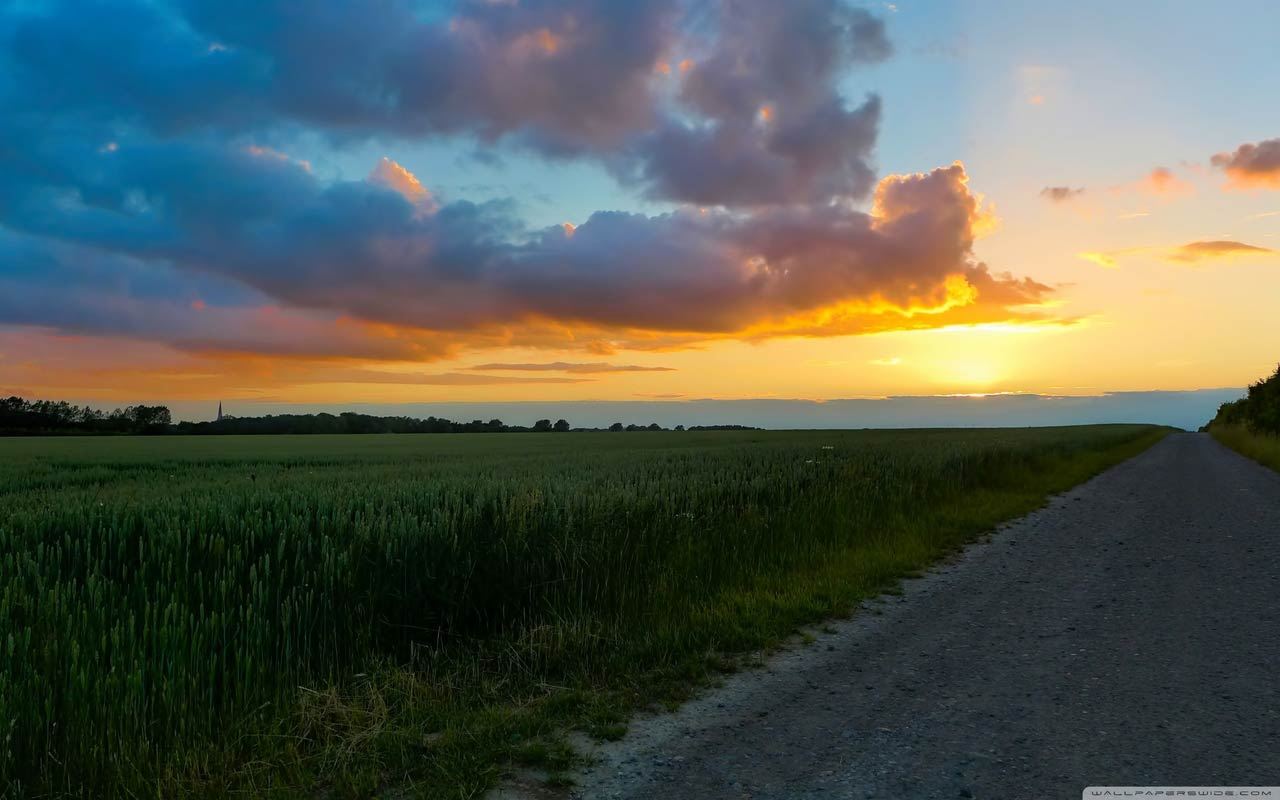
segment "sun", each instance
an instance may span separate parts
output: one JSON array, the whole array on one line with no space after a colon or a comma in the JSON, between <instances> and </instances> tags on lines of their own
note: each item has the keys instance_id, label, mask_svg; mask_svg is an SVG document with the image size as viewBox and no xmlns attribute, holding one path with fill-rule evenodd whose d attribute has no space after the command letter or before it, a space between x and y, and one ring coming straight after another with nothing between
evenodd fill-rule
<instances>
[{"instance_id":1,"label":"sun","mask_svg":"<svg viewBox=\"0 0 1280 800\"><path fill-rule=\"evenodd\" d=\"M941 381L948 384L968 388L985 388L996 384L1003 376L1003 370L997 362L991 359L975 358L965 358L948 362L940 374Z\"/></svg>"}]
</instances>

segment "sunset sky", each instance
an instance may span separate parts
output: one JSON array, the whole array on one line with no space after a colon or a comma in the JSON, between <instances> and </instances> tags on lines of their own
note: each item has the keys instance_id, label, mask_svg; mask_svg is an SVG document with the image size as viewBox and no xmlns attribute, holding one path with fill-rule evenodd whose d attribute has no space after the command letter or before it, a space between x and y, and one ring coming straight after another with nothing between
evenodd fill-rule
<instances>
[{"instance_id":1,"label":"sunset sky","mask_svg":"<svg viewBox=\"0 0 1280 800\"><path fill-rule=\"evenodd\" d=\"M0 9L0 393L96 402L380 403L781 398L820 399L1014 392L1066 395L1244 386L1280 361L1280 11L1274 2L961 2L486 0L453 3L148 0L17 2Z\"/></svg>"}]
</instances>

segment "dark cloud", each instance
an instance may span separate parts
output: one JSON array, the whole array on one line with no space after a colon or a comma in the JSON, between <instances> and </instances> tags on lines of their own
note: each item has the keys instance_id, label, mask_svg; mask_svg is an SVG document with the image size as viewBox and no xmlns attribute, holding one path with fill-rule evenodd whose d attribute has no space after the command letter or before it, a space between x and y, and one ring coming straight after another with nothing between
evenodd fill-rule
<instances>
[{"instance_id":1,"label":"dark cloud","mask_svg":"<svg viewBox=\"0 0 1280 800\"><path fill-rule=\"evenodd\" d=\"M641 137L623 161L623 173L641 182L651 196L708 205L753 205L864 196L875 178L869 165L880 116L880 100L873 96L850 108L835 83L851 64L883 60L891 51L882 22L861 9L848 8L837 0L803 0L785 3L726 3L707 54L694 59L680 89L680 100L699 115L691 120L672 118L658 129Z\"/></svg>"},{"instance_id":2,"label":"dark cloud","mask_svg":"<svg viewBox=\"0 0 1280 800\"><path fill-rule=\"evenodd\" d=\"M492 363L477 365L469 369L480 371L553 371L573 373L660 372L676 371L668 367L632 365L618 365L602 362L581 363L565 362L550 362L548 363Z\"/></svg>"},{"instance_id":3,"label":"dark cloud","mask_svg":"<svg viewBox=\"0 0 1280 800\"><path fill-rule=\"evenodd\" d=\"M891 177L880 183L873 215L839 205L768 207L749 214L687 210L656 216L600 211L575 229L524 230L507 204L455 202L427 209L411 188L416 182L388 169L375 172L376 182L321 183L304 166L277 155L180 142L121 147L116 153L82 155L106 163L67 170L57 184L12 182L0 196L9 225L136 259L162 260L192 272L233 280L287 305L438 331L462 331L516 322L547 320L609 328L722 334L858 298L908 308L948 303L948 276L962 275L986 294L1017 303L1035 302L1047 289L991 277L972 260L971 244L983 217L960 164L919 175ZM79 198L101 195L93 205Z\"/></svg>"},{"instance_id":4,"label":"dark cloud","mask_svg":"<svg viewBox=\"0 0 1280 800\"><path fill-rule=\"evenodd\" d=\"M672 40L675 0L639 0L623 4L597 0L529 0L519 3L461 2L448 15L427 15L411 0L385 0L375 3L316 2L302 7L287 0L184 0L167 5L136 0L65 0L13 10L5 28L11 31L13 60L28 108L90 110L164 130L261 128L287 120L347 136L470 133L490 140L524 131L555 148L571 151L611 144L649 123L655 108L649 80L655 61Z\"/></svg>"},{"instance_id":5,"label":"dark cloud","mask_svg":"<svg viewBox=\"0 0 1280 800\"><path fill-rule=\"evenodd\" d=\"M0 18L0 41L8 40L0 65L14 76L3 97L7 113L46 121L52 115L173 134L215 129L225 134L280 135L304 126L336 138L465 135L490 144L504 139L556 157L594 156L654 197L707 204L760 204L863 195L874 181L869 163L879 116L878 99L848 108L835 83L849 66L886 59L891 50L881 20L836 0L728 0L690 7L673 0L526 0L520 3L460 2L442 13L426 14L409 0L387 0L374 4L320 2L300 10L287 0L185 0L169 6L137 0L65 0L37 6L19 5Z\"/></svg>"},{"instance_id":6,"label":"dark cloud","mask_svg":"<svg viewBox=\"0 0 1280 800\"><path fill-rule=\"evenodd\" d=\"M1253 143L1242 144L1233 152L1215 154L1211 160L1212 165L1224 170L1230 179L1228 188L1273 188L1280 189L1280 137Z\"/></svg>"},{"instance_id":7,"label":"dark cloud","mask_svg":"<svg viewBox=\"0 0 1280 800\"><path fill-rule=\"evenodd\" d=\"M450 337L392 335L332 310L314 310L280 305L276 299L216 274L180 269L163 260L139 258L9 233L0 228L0 325L26 325L72 335L118 337L161 342L188 352L241 353L303 358L431 360L450 355L459 343Z\"/></svg>"},{"instance_id":8,"label":"dark cloud","mask_svg":"<svg viewBox=\"0 0 1280 800\"><path fill-rule=\"evenodd\" d=\"M837 86L853 66L886 58L891 49L879 19L836 0L680 2L676 0L463 2L432 15L407 0L363 4L286 2L87 0L10 5L0 16L0 322L162 340L188 349L425 359L453 352L460 342L508 342L532 330L574 327L578 345L602 353L640 342L652 347L709 336L844 333L883 327L1014 318L1049 292L1048 286L992 272L973 258L972 245L984 216L960 165L875 182L870 162L880 114L878 97L849 105ZM366 181L324 181L284 150L301 134L386 140L443 135L465 137L467 146L512 142L552 156L594 158L650 196L695 204L654 216L601 210L577 227L526 228L509 200L444 202L390 158L376 164ZM854 208L876 186L872 213Z\"/></svg>"},{"instance_id":9,"label":"dark cloud","mask_svg":"<svg viewBox=\"0 0 1280 800\"><path fill-rule=\"evenodd\" d=\"M1040 191L1040 196L1054 203L1062 203L1072 199L1081 195L1085 192L1085 188L1072 188L1068 186L1047 186Z\"/></svg>"}]
</instances>

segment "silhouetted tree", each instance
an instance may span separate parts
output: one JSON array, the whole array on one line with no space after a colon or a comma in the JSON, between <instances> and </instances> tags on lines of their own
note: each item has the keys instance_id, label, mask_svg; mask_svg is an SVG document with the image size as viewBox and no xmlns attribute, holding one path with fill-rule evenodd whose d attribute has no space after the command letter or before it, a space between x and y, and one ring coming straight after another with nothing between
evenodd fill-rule
<instances>
[{"instance_id":1,"label":"silhouetted tree","mask_svg":"<svg viewBox=\"0 0 1280 800\"><path fill-rule=\"evenodd\" d=\"M164 406L137 405L107 413L88 407L79 407L63 401L27 401L15 396L0 401L0 432L12 434L107 433L161 433L169 431L172 421L169 409Z\"/></svg>"},{"instance_id":2,"label":"silhouetted tree","mask_svg":"<svg viewBox=\"0 0 1280 800\"><path fill-rule=\"evenodd\" d=\"M564 419L560 419L553 425L553 430L557 432L566 432L570 431L570 424Z\"/></svg>"},{"instance_id":3,"label":"silhouetted tree","mask_svg":"<svg viewBox=\"0 0 1280 800\"><path fill-rule=\"evenodd\" d=\"M536 421L533 427L534 432L547 432L552 430L552 422L548 419L542 419Z\"/></svg>"}]
</instances>

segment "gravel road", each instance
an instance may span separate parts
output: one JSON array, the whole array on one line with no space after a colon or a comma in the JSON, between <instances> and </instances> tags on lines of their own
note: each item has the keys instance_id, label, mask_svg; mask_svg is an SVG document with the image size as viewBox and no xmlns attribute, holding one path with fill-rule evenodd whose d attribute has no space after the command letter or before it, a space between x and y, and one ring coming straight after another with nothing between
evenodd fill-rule
<instances>
[{"instance_id":1,"label":"gravel road","mask_svg":"<svg viewBox=\"0 0 1280 800\"><path fill-rule=\"evenodd\" d=\"M1280 785L1280 476L1222 447L1204 434L1174 434L1146 452L1061 496L921 579L906 582L904 595L874 602L810 646L791 649L770 660L767 669L740 674L676 712L638 720L623 741L596 747L597 764L579 777L573 798L809 800L815 798L1077 798L1087 785Z\"/></svg>"}]
</instances>

